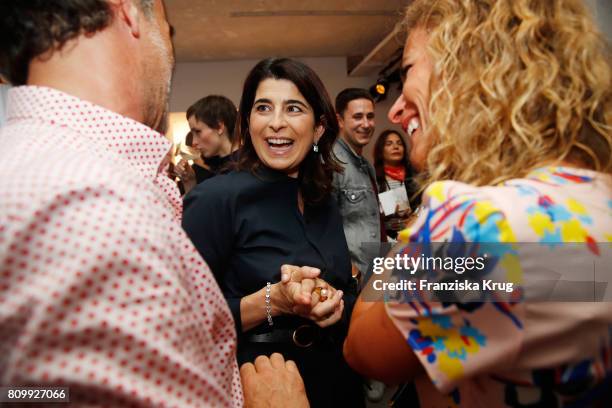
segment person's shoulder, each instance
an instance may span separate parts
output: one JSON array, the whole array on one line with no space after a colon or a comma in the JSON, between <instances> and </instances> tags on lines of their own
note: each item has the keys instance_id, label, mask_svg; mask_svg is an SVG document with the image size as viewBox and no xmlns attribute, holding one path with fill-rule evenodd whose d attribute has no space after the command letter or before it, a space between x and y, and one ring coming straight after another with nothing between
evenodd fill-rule
<instances>
[{"instance_id":1,"label":"person's shoulder","mask_svg":"<svg viewBox=\"0 0 612 408\"><path fill-rule=\"evenodd\" d=\"M342 171L338 171L334 172L333 177L333 184L338 191L341 185L345 185L347 178L347 173L350 172L350 168L352 164L351 158L348 152L341 144L341 140L338 138L335 142L333 146L333 153L340 166L342 167Z\"/></svg>"},{"instance_id":2,"label":"person's shoulder","mask_svg":"<svg viewBox=\"0 0 612 408\"><path fill-rule=\"evenodd\" d=\"M473 242L561 242L569 240L581 240L590 237L596 240L604 235L595 219L606 220L610 205L610 190L599 173L585 170L556 168L549 167L536 170L524 177L511 179L494 186L477 186L454 181L442 181L433 183L424 191L422 212L413 226L401 233L403 240L429 240L434 241L458 239Z\"/></svg>"},{"instance_id":3,"label":"person's shoulder","mask_svg":"<svg viewBox=\"0 0 612 408\"><path fill-rule=\"evenodd\" d=\"M505 187L485 186L481 187L454 181L439 181L431 184L423 193L422 208L414 225L400 233L400 239L414 241L453 241L457 240L473 242L514 242L516 238L513 228L508 222L507 209L500 204L508 194Z\"/></svg>"},{"instance_id":4,"label":"person's shoulder","mask_svg":"<svg viewBox=\"0 0 612 408\"><path fill-rule=\"evenodd\" d=\"M612 208L612 176L592 170L557 166L550 166L533 170L526 178L510 180L503 184L502 191L512 191L514 195L506 194L504 203L512 203L512 210L508 211L513 218L521 217L525 232L528 231L533 240L540 242L605 242L611 240L612 220L610 216Z\"/></svg>"},{"instance_id":5,"label":"person's shoulder","mask_svg":"<svg viewBox=\"0 0 612 408\"><path fill-rule=\"evenodd\" d=\"M309 213L316 214L317 219L326 220L326 222L335 222L342 226L343 224L340 208L338 201L333 195L333 192L324 197L321 201L309 205Z\"/></svg>"},{"instance_id":6,"label":"person's shoulder","mask_svg":"<svg viewBox=\"0 0 612 408\"><path fill-rule=\"evenodd\" d=\"M334 155L338 158L343 166L345 166L349 161L349 154L342 144L341 140L338 138L335 142L333 146L333 151Z\"/></svg>"},{"instance_id":7,"label":"person's shoulder","mask_svg":"<svg viewBox=\"0 0 612 408\"><path fill-rule=\"evenodd\" d=\"M25 219L36 218L41 214L48 214L53 217L61 217L65 214L71 214L74 209L82 215L93 209L93 213L102 208L112 209L105 213L117 214L114 219L121 219L124 225L137 224L143 220L125 214L137 214L147 217L161 219L166 207L154 204L160 191L151 178L144 178L140 170L106 151L100 142L84 137L73 129L57 125L40 124L33 120L13 121L3 129L0 138L0 160L3 164L3 170L0 175L0 203L7 206L0 209L0 213L17 212L19 218ZM92 217L88 222L89 227L101 227L108 224L108 219L101 215ZM57 211L48 211L51 209L62 209Z\"/></svg>"},{"instance_id":8,"label":"person's shoulder","mask_svg":"<svg viewBox=\"0 0 612 408\"><path fill-rule=\"evenodd\" d=\"M461 182L453 181L439 181L431 184L424 192L424 198L430 206L447 205L450 203L460 203L473 202L479 199L484 199L491 192L487 190L487 187L481 187Z\"/></svg>"},{"instance_id":9,"label":"person's shoulder","mask_svg":"<svg viewBox=\"0 0 612 408\"><path fill-rule=\"evenodd\" d=\"M47 155L40 157L40 162L24 166L8 163L7 172L0 177L0 212L12 218L15 223L29 222L33 225L46 218L56 220L53 224L68 223L73 230L74 235L94 229L113 235L120 235L120 229L107 227L111 225L121 225L123 230L128 230L136 234L145 234L151 231L139 228L144 219L167 223L166 207L151 204L158 197L152 183L119 168L106 161L79 151L47 149Z\"/></svg>"},{"instance_id":10,"label":"person's shoulder","mask_svg":"<svg viewBox=\"0 0 612 408\"><path fill-rule=\"evenodd\" d=\"M197 201L204 200L208 203L216 205L227 205L231 202L236 200L240 194L250 191L258 182L257 178L248 171L234 170L227 173L220 174L205 180L193 188L184 198L184 204L185 210Z\"/></svg>"},{"instance_id":11,"label":"person's shoulder","mask_svg":"<svg viewBox=\"0 0 612 408\"><path fill-rule=\"evenodd\" d=\"M132 184L141 182L140 178L132 176L121 166L111 161L103 154L99 154L73 130L66 128L35 126L31 122L8 127L4 129L7 136L19 135L19 143L0 143L0 160L3 164L2 181L16 180L21 183L23 192L27 189L32 201L44 201L48 196L52 198L81 189L93 190L102 188L117 193L135 191Z\"/></svg>"},{"instance_id":12,"label":"person's shoulder","mask_svg":"<svg viewBox=\"0 0 612 408\"><path fill-rule=\"evenodd\" d=\"M188 197L193 198L204 196L210 198L231 195L233 191L240 188L244 183L244 177L239 172L233 171L231 172L217 175L209 178L196 185L185 197L187 199Z\"/></svg>"}]
</instances>

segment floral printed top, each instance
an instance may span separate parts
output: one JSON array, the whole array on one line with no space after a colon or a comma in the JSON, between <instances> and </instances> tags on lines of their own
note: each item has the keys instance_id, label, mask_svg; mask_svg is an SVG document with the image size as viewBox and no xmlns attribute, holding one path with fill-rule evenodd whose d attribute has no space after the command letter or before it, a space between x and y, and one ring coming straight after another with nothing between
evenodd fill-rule
<instances>
[{"instance_id":1,"label":"floral printed top","mask_svg":"<svg viewBox=\"0 0 612 408\"><path fill-rule=\"evenodd\" d=\"M387 304L388 314L424 367L427 375L415 380L422 406L433 407L443 406L488 407L560 406L569 404L590 405L608 391L609 386L601 385L612 375L612 351L610 334L612 330L612 302L507 302L468 304L402 301ZM612 239L612 181L610 176L592 171L565 167L544 167L534 171L524 178L507 181L497 186L479 187L449 181L433 183L424 194L425 211L414 225L400 234L401 241L413 243L454 242L479 242L582 243L584 252L596 257L609 256Z\"/></svg>"}]
</instances>

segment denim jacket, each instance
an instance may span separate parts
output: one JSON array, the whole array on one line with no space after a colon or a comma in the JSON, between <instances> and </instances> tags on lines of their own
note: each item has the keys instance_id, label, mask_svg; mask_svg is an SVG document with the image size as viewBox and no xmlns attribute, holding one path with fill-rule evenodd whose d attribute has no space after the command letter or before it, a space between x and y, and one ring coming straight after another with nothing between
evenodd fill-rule
<instances>
[{"instance_id":1,"label":"denim jacket","mask_svg":"<svg viewBox=\"0 0 612 408\"><path fill-rule=\"evenodd\" d=\"M381 232L378 201L371 182L375 179L375 172L373 166L363 157L354 153L344 140L338 138L334 146L334 152L344 169L344 173L334 173L334 193L342 216L345 235L352 261L362 274L366 274L369 261L365 249L361 248L361 243L381 242Z\"/></svg>"}]
</instances>

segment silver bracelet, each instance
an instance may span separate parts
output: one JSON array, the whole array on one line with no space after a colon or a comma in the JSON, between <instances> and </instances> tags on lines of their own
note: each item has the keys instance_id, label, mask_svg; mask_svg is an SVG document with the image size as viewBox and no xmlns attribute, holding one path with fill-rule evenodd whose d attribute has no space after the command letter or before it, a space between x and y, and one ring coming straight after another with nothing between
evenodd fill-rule
<instances>
[{"instance_id":1,"label":"silver bracelet","mask_svg":"<svg viewBox=\"0 0 612 408\"><path fill-rule=\"evenodd\" d=\"M267 281L266 288L265 303L267 319L268 323L269 326L273 326L273 322L271 312L272 312L271 301L271 283Z\"/></svg>"}]
</instances>

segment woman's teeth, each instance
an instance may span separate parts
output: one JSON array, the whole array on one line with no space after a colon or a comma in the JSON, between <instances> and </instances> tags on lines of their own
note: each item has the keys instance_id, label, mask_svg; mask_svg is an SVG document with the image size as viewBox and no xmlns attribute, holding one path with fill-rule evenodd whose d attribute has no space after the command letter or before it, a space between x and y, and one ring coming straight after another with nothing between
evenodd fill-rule
<instances>
[{"instance_id":1,"label":"woman's teeth","mask_svg":"<svg viewBox=\"0 0 612 408\"><path fill-rule=\"evenodd\" d=\"M420 126L420 122L418 118L419 117L415 117L411 119L408 125L407 132L409 136L413 136L412 135Z\"/></svg>"},{"instance_id":2,"label":"woman's teeth","mask_svg":"<svg viewBox=\"0 0 612 408\"><path fill-rule=\"evenodd\" d=\"M289 145L293 144L293 141L289 139L279 138L270 138L272 139L267 139L267 141L270 146L277 147L289 146Z\"/></svg>"}]
</instances>

